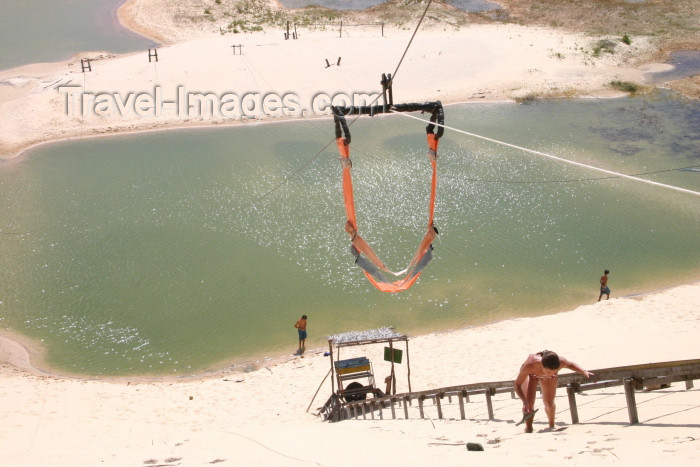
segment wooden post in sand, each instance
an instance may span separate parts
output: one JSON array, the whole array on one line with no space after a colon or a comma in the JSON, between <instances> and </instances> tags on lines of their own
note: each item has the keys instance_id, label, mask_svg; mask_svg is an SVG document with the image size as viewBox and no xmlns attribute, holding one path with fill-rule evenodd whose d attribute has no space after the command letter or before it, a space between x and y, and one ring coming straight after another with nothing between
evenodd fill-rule
<instances>
[{"instance_id":1,"label":"wooden post in sand","mask_svg":"<svg viewBox=\"0 0 700 467\"><path fill-rule=\"evenodd\" d=\"M486 400L487 404L487 408L489 420L494 420L494 416L492 400L491 395L492 397L492 389L487 388L485 391ZM494 392L495 394L495 389Z\"/></svg>"},{"instance_id":2,"label":"wooden post in sand","mask_svg":"<svg viewBox=\"0 0 700 467\"><path fill-rule=\"evenodd\" d=\"M286 31L284 34L285 40L287 40L291 37L296 40L297 38L296 24L294 24L294 32L293 32L290 37L290 23L288 20L286 23Z\"/></svg>"},{"instance_id":3,"label":"wooden post in sand","mask_svg":"<svg viewBox=\"0 0 700 467\"><path fill-rule=\"evenodd\" d=\"M628 412L630 420L630 424L635 424L639 423L636 405L635 390L636 382L634 378L628 378L624 380L624 385L627 404Z\"/></svg>"},{"instance_id":4,"label":"wooden post in sand","mask_svg":"<svg viewBox=\"0 0 700 467\"><path fill-rule=\"evenodd\" d=\"M577 383L572 383L567 386L567 392L572 422L573 425L579 423L579 419L576 402L575 395L578 390L579 384Z\"/></svg>"},{"instance_id":5,"label":"wooden post in sand","mask_svg":"<svg viewBox=\"0 0 700 467\"><path fill-rule=\"evenodd\" d=\"M465 413L464 398L464 394L466 394L466 391L460 391L458 395L458 399L460 412L460 418L461 420L465 420Z\"/></svg>"},{"instance_id":6,"label":"wooden post in sand","mask_svg":"<svg viewBox=\"0 0 700 467\"><path fill-rule=\"evenodd\" d=\"M438 419L442 419L443 417L441 402L442 397L444 397L444 393L438 393L440 394L436 394L435 399L436 405L437 407Z\"/></svg>"}]
</instances>

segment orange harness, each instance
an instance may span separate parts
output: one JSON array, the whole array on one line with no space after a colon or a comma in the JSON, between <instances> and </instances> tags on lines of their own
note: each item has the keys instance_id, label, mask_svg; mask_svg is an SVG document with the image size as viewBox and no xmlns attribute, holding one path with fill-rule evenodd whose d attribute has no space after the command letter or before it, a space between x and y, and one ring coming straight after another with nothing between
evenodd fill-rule
<instances>
[{"instance_id":1,"label":"orange harness","mask_svg":"<svg viewBox=\"0 0 700 467\"><path fill-rule=\"evenodd\" d=\"M347 218L345 229L351 237L351 251L355 258L355 263L361 267L368 280L379 290L383 292L394 293L409 289L416 281L424 268L432 259L433 241L439 233L434 224L434 213L437 183L437 156L438 142L444 130L442 126L438 126L437 135L434 131L436 122L442 125L444 121L442 106L439 102L419 105L415 104L407 104L396 106L392 106L392 110L406 111L425 110L431 110L431 122L426 129L427 133L428 155L432 168L431 189L429 205L429 214L427 230L407 268L398 274L407 274L403 279L393 282L387 279L384 273L392 273L377 256L366 241L359 235L356 217L351 173L352 163L350 159L350 136L347 124L342 109L334 108L334 117L336 129L336 141L341 158L342 168L342 182L344 202Z\"/></svg>"}]
</instances>

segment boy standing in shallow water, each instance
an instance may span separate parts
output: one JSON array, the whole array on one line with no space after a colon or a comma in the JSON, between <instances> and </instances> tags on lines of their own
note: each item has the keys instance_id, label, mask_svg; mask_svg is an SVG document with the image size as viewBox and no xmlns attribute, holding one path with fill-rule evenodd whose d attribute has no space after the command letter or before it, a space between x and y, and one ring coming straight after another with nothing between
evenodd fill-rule
<instances>
[{"instance_id":1,"label":"boy standing in shallow water","mask_svg":"<svg viewBox=\"0 0 700 467\"><path fill-rule=\"evenodd\" d=\"M306 328L307 320L307 315L302 315L302 317L295 323L294 327L298 329L299 341L299 347L298 352L303 353L305 349L305 340L307 336Z\"/></svg>"},{"instance_id":2,"label":"boy standing in shallow water","mask_svg":"<svg viewBox=\"0 0 700 467\"><path fill-rule=\"evenodd\" d=\"M530 355L522 365L514 384L515 392L523 402L523 414L526 425L525 432L530 433L534 430L532 426L535 411L534 404L536 396L537 384L540 384L543 402L548 419L550 429L554 428L556 406L554 401L556 393L558 372L564 367L582 374L588 378L593 375L576 364L558 356L555 352L545 350L534 355Z\"/></svg>"},{"instance_id":3,"label":"boy standing in shallow water","mask_svg":"<svg viewBox=\"0 0 700 467\"><path fill-rule=\"evenodd\" d=\"M607 285L608 279L609 270L605 270L603 276L601 276L600 281L600 293L598 301L600 301L603 295L606 295L606 299L609 299L610 291L610 290Z\"/></svg>"}]
</instances>

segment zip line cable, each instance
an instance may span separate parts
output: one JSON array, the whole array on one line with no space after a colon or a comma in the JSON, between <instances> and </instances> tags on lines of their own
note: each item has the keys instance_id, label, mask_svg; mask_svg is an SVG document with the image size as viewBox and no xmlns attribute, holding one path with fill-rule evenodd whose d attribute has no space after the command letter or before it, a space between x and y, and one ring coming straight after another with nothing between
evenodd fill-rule
<instances>
[{"instance_id":1,"label":"zip line cable","mask_svg":"<svg viewBox=\"0 0 700 467\"><path fill-rule=\"evenodd\" d=\"M625 178L631 180L641 182L690 194L700 196L700 192L637 177L613 171L574 161L557 156L519 146L487 137L468 132L464 130L448 126L443 124L435 123L435 125L469 136L523 151L533 154L545 157L562 162L597 171L617 177ZM392 113L396 113L422 122L429 123L429 121L415 116L398 112L392 111Z\"/></svg>"},{"instance_id":2,"label":"zip line cable","mask_svg":"<svg viewBox=\"0 0 700 467\"><path fill-rule=\"evenodd\" d=\"M568 183L607 180L614 179L619 177L610 175L612 176L595 177L571 179L547 180L509 180L487 179L468 178L463 180L472 182L514 184L530 184L534 185L538 184L559 183ZM629 174L635 176L657 174L667 172L680 171L700 167L700 164L689 166L669 169L665 169L653 171Z\"/></svg>"},{"instance_id":3,"label":"zip line cable","mask_svg":"<svg viewBox=\"0 0 700 467\"><path fill-rule=\"evenodd\" d=\"M252 207L257 203L263 200L286 184L289 180L297 175L313 162L320 157L323 152L332 144L335 143L335 139L332 139L313 156L302 164L299 168L286 177L279 183L249 204L245 209L248 209ZM403 53L397 65L390 81L389 86L393 83L395 76L399 69L426 14L433 0L429 0L425 8ZM377 102L381 94L378 94L369 105L370 106ZM359 114L347 124L350 126L361 116Z\"/></svg>"},{"instance_id":4,"label":"zip line cable","mask_svg":"<svg viewBox=\"0 0 700 467\"><path fill-rule=\"evenodd\" d=\"M387 86L387 87L391 87L398 71L411 45L413 40L416 35L419 28L433 0L429 0L415 29L410 39L408 44L403 53ZM376 97L372 104L377 101L379 96Z\"/></svg>"}]
</instances>

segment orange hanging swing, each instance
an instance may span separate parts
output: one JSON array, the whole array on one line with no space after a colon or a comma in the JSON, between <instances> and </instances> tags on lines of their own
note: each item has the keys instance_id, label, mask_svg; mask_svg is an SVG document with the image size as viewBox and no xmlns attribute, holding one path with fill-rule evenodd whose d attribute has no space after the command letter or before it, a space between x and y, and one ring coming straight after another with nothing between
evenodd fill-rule
<instances>
[{"instance_id":1,"label":"orange hanging swing","mask_svg":"<svg viewBox=\"0 0 700 467\"><path fill-rule=\"evenodd\" d=\"M388 106L352 107L333 107L336 142L340 153L342 166L342 184L344 201L347 218L345 229L351 236L351 251L355 258L355 262L363 271L368 279L379 291L393 293L407 290L415 283L424 268L432 259L433 241L439 233L434 224L434 213L437 183L437 156L438 142L444 131L444 114L442 104L438 101L421 104L401 104ZM412 112L416 111L431 112L430 123L426 128L429 159L432 167L432 172L427 231L407 268L399 273L394 273L388 269L358 232L351 173L352 163L350 159L350 144L351 138L345 115L354 114L367 114L372 115L388 111L396 112ZM385 273L396 275L406 274L402 279L394 281L387 279Z\"/></svg>"}]
</instances>

